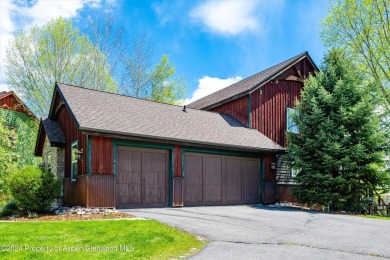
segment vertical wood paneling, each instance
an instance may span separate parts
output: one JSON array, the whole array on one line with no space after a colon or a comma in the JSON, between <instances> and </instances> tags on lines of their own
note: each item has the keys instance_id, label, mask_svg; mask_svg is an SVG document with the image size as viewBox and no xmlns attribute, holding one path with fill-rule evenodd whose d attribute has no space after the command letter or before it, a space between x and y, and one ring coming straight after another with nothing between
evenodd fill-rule
<instances>
[{"instance_id":1,"label":"vertical wood paneling","mask_svg":"<svg viewBox=\"0 0 390 260\"><path fill-rule=\"evenodd\" d=\"M58 116L57 121L61 128L63 132L66 139L65 160L65 177L70 177L71 161L71 146L72 142L78 140L78 149L83 151L83 160L79 161L78 168L78 175L82 175L86 173L86 136L79 131L77 126L66 106L63 107ZM58 94L54 103L54 111L61 100Z\"/></svg>"},{"instance_id":2,"label":"vertical wood paneling","mask_svg":"<svg viewBox=\"0 0 390 260\"><path fill-rule=\"evenodd\" d=\"M181 147L178 145L176 145L174 149L174 177L178 177L182 176L182 156Z\"/></svg>"},{"instance_id":3,"label":"vertical wood paneling","mask_svg":"<svg viewBox=\"0 0 390 260\"><path fill-rule=\"evenodd\" d=\"M251 127L257 129L272 140L284 147L287 145L286 133L286 107L295 107L295 102L299 97L300 92L303 86L302 83L293 81L278 81L278 83L268 83L252 93L251 120ZM260 96L260 90L262 90L262 95ZM260 106L260 98L262 104Z\"/></svg>"},{"instance_id":4,"label":"vertical wood paneling","mask_svg":"<svg viewBox=\"0 0 390 260\"><path fill-rule=\"evenodd\" d=\"M245 125L248 125L248 96L243 96L245 97L242 97L217 107L210 110L211 111L218 113L226 114L231 116L233 117Z\"/></svg>"},{"instance_id":5,"label":"vertical wood paneling","mask_svg":"<svg viewBox=\"0 0 390 260\"><path fill-rule=\"evenodd\" d=\"M179 207L183 206L183 177L173 177L173 199L172 206L175 207Z\"/></svg>"},{"instance_id":6,"label":"vertical wood paneling","mask_svg":"<svg viewBox=\"0 0 390 260\"><path fill-rule=\"evenodd\" d=\"M78 178L76 182L71 181L70 178L64 178L64 205L69 205L74 206L74 205L90 207L115 207L115 176L89 175L83 175Z\"/></svg>"},{"instance_id":7,"label":"vertical wood paneling","mask_svg":"<svg viewBox=\"0 0 390 260\"><path fill-rule=\"evenodd\" d=\"M27 114L25 110L23 108L15 99L12 94L9 95L2 98L0 98L0 107L8 109L22 113Z\"/></svg>"},{"instance_id":8,"label":"vertical wood paneling","mask_svg":"<svg viewBox=\"0 0 390 260\"><path fill-rule=\"evenodd\" d=\"M283 202L291 202L296 203L299 201L292 195L291 188L296 188L296 185L290 185L286 184L280 185L278 183L277 187L278 201Z\"/></svg>"},{"instance_id":9,"label":"vertical wood paneling","mask_svg":"<svg viewBox=\"0 0 390 260\"><path fill-rule=\"evenodd\" d=\"M86 184L88 188L87 193L87 207L115 207L115 177L106 175L102 176L103 175L86 175L87 184Z\"/></svg>"},{"instance_id":10,"label":"vertical wood paneling","mask_svg":"<svg viewBox=\"0 0 390 260\"><path fill-rule=\"evenodd\" d=\"M91 136L91 173L94 174L113 175L113 150L112 139L108 137L98 136Z\"/></svg>"}]
</instances>

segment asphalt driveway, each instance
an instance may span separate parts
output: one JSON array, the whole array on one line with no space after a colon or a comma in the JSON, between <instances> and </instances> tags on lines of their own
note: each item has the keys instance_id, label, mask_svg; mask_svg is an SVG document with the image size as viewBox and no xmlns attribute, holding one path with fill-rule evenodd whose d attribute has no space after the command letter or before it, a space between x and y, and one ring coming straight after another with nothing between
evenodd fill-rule
<instances>
[{"instance_id":1,"label":"asphalt driveway","mask_svg":"<svg viewBox=\"0 0 390 260\"><path fill-rule=\"evenodd\" d=\"M390 258L390 221L386 220L370 219L353 216L337 215L280 208L271 208L263 206L223 206L219 207L203 207L136 209L122 210L134 215L159 221L207 238L211 243L192 259L340 259L371 259Z\"/></svg>"}]
</instances>

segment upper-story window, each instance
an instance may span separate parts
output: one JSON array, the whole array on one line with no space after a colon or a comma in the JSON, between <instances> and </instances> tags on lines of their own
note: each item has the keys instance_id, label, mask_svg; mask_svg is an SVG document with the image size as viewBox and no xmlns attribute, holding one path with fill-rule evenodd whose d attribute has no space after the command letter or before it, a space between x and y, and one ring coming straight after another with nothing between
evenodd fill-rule
<instances>
[{"instance_id":1,"label":"upper-story window","mask_svg":"<svg viewBox=\"0 0 390 260\"><path fill-rule=\"evenodd\" d=\"M294 115L298 112L295 109L291 108L287 108L287 116L286 114L287 122L287 132L295 133L299 133L298 125L297 124L294 120Z\"/></svg>"},{"instance_id":2,"label":"upper-story window","mask_svg":"<svg viewBox=\"0 0 390 260\"><path fill-rule=\"evenodd\" d=\"M77 179L78 171L78 162L77 158L78 146L78 141L76 141L71 144L71 180L74 181Z\"/></svg>"}]
</instances>

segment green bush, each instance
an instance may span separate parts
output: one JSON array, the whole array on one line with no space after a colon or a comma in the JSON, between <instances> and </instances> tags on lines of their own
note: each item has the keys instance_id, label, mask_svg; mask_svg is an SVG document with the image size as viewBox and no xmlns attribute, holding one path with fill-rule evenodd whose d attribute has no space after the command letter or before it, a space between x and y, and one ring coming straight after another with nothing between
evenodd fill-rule
<instances>
[{"instance_id":1,"label":"green bush","mask_svg":"<svg viewBox=\"0 0 390 260\"><path fill-rule=\"evenodd\" d=\"M17 207L21 210L41 211L47 209L54 200L59 197L60 193L61 182L55 179L53 174L43 171L35 166L26 166L24 169L17 170L10 175L7 183L9 191L16 202Z\"/></svg>"},{"instance_id":2,"label":"green bush","mask_svg":"<svg viewBox=\"0 0 390 260\"><path fill-rule=\"evenodd\" d=\"M11 201L7 203L6 203L3 209L2 209L0 213L0 217L3 217L11 215L15 210L19 210L18 209L16 205L15 201Z\"/></svg>"}]
</instances>

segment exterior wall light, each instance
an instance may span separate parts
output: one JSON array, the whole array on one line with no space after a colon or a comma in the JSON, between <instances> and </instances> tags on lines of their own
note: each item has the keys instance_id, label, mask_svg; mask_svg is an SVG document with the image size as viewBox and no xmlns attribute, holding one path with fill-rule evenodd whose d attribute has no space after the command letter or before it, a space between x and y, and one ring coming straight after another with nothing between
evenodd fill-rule
<instances>
[{"instance_id":1,"label":"exterior wall light","mask_svg":"<svg viewBox=\"0 0 390 260\"><path fill-rule=\"evenodd\" d=\"M82 160L83 158L83 149L79 150L77 150L75 151L76 155L76 160Z\"/></svg>"},{"instance_id":2,"label":"exterior wall light","mask_svg":"<svg viewBox=\"0 0 390 260\"><path fill-rule=\"evenodd\" d=\"M276 162L272 162L271 164L270 162L270 169L274 171L275 170L277 169L277 163Z\"/></svg>"}]
</instances>

